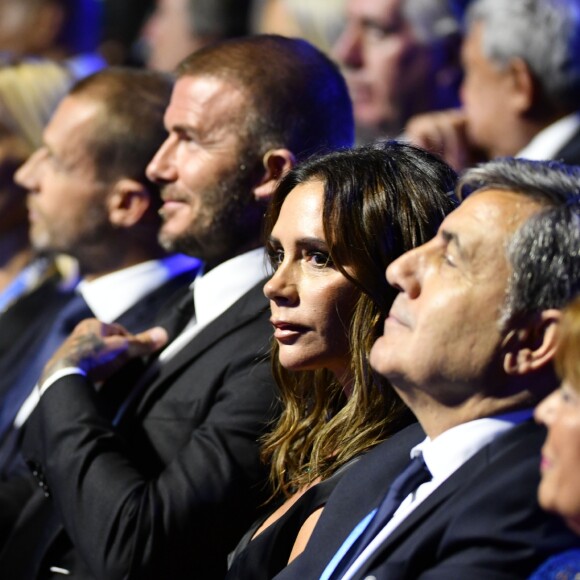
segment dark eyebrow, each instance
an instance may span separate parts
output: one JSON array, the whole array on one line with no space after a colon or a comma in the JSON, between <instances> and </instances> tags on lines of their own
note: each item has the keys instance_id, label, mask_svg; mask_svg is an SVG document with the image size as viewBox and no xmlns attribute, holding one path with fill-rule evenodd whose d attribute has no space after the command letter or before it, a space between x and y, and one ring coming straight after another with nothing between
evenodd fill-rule
<instances>
[{"instance_id":1,"label":"dark eyebrow","mask_svg":"<svg viewBox=\"0 0 580 580\"><path fill-rule=\"evenodd\" d=\"M328 251L328 244L323 240L319 238L315 237L304 237L296 240L296 245L299 247L311 248L313 247L320 250ZM280 240L274 236L270 235L266 243L273 246L281 245Z\"/></svg>"},{"instance_id":2,"label":"dark eyebrow","mask_svg":"<svg viewBox=\"0 0 580 580\"><path fill-rule=\"evenodd\" d=\"M461 259L465 262L466 255L461 243L460 244L459 236L455 233L442 229L440 232L440 234L447 245L454 244L458 251Z\"/></svg>"}]
</instances>

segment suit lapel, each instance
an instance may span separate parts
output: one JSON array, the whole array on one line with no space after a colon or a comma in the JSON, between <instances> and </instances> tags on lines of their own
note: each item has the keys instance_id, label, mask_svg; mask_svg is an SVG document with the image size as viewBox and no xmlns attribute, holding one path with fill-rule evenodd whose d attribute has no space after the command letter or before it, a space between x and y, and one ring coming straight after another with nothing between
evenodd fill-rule
<instances>
[{"instance_id":1,"label":"suit lapel","mask_svg":"<svg viewBox=\"0 0 580 580\"><path fill-rule=\"evenodd\" d=\"M513 445L518 444L527 433L536 428L533 422L527 421L509 430L491 443L486 445L464 464L445 481L405 518L381 544L366 561L360 570L359 574L369 573L378 557L393 549L428 518L438 507L445 502L460 488L468 481L477 479L484 476L483 473L497 454L507 451Z\"/></svg>"},{"instance_id":2,"label":"suit lapel","mask_svg":"<svg viewBox=\"0 0 580 580\"><path fill-rule=\"evenodd\" d=\"M189 365L224 337L262 314L269 307L262 291L263 279L221 315L202 330L187 344L168 361L160 367L158 374L153 383L148 387L138 403L137 413L148 406L148 402L159 394L160 389L166 387L172 377L185 366Z\"/></svg>"},{"instance_id":3,"label":"suit lapel","mask_svg":"<svg viewBox=\"0 0 580 580\"><path fill-rule=\"evenodd\" d=\"M178 275L169 280L156 289L151 292L141 299L114 321L125 327L133 333L137 333L145 330L155 324L157 318L161 318L165 313L169 312L176 296L181 296L185 293L190 293L189 287L195 276L197 270L193 269Z\"/></svg>"}]
</instances>

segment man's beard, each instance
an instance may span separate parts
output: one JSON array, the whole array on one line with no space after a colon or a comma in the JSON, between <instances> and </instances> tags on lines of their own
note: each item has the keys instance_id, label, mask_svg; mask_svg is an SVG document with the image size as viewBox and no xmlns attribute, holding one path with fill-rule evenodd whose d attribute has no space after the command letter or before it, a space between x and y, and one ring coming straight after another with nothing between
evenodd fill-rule
<instances>
[{"instance_id":1,"label":"man's beard","mask_svg":"<svg viewBox=\"0 0 580 580\"><path fill-rule=\"evenodd\" d=\"M210 194L206 193L198 214L185 230L176 235L164 235L162 229L159 238L160 243L168 252L178 252L199 258L213 265L239 253L244 248L260 238L263 209L252 194L253 180L245 173L237 173L228 180L223 180Z\"/></svg>"}]
</instances>

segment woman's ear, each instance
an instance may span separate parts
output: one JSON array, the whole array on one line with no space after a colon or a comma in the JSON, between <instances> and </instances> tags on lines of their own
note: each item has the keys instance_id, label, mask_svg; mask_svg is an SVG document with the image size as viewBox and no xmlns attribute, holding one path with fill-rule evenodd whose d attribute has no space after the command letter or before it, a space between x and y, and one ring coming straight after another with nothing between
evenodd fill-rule
<instances>
[{"instance_id":1,"label":"woman's ear","mask_svg":"<svg viewBox=\"0 0 580 580\"><path fill-rule=\"evenodd\" d=\"M552 362L557 348L558 336L558 328L561 317L561 311L557 309L548 309L526 318L524 325L509 332L502 343L504 371L510 375L524 375L541 369Z\"/></svg>"},{"instance_id":2,"label":"woman's ear","mask_svg":"<svg viewBox=\"0 0 580 580\"><path fill-rule=\"evenodd\" d=\"M151 206L151 200L150 193L144 185L135 180L127 178L122 178L115 183L112 191L108 197L107 202L110 223L117 227L132 227L141 221Z\"/></svg>"},{"instance_id":3,"label":"woman's ear","mask_svg":"<svg viewBox=\"0 0 580 580\"><path fill-rule=\"evenodd\" d=\"M262 201L268 201L272 195L278 182L283 175L293 168L296 163L295 157L289 149L274 149L267 151L263 158L264 172L263 176L260 182L254 189L254 195L257 200Z\"/></svg>"}]
</instances>

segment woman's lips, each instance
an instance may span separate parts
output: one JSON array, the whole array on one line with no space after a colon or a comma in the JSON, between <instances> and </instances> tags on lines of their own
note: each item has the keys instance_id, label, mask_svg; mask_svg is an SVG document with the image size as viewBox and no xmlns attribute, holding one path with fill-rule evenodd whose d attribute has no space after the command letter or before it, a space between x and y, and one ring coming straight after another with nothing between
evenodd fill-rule
<instances>
[{"instance_id":1,"label":"woman's lips","mask_svg":"<svg viewBox=\"0 0 580 580\"><path fill-rule=\"evenodd\" d=\"M271 321L274 328L274 336L278 341L285 342L293 341L308 330L305 326L288 322L276 321Z\"/></svg>"}]
</instances>

